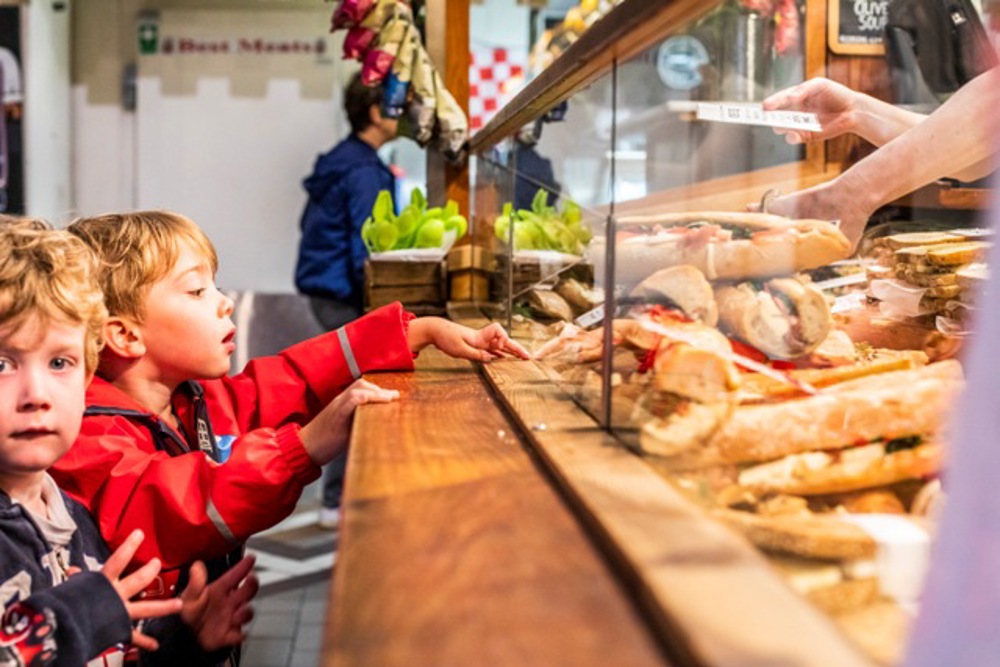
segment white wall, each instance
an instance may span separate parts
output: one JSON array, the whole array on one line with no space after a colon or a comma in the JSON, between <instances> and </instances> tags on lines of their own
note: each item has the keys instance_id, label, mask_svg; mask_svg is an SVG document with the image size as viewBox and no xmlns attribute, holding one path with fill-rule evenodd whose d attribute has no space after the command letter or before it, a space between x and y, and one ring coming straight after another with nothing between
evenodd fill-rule
<instances>
[{"instance_id":1,"label":"white wall","mask_svg":"<svg viewBox=\"0 0 1000 667\"><path fill-rule=\"evenodd\" d=\"M69 3L63 3L64 9L56 11L51 2L34 2L27 5L24 17L23 61L25 98L24 136L25 158L25 201L27 214L55 221L64 220L70 207L71 195L70 162L71 139L70 118L70 30Z\"/></svg>"},{"instance_id":2,"label":"white wall","mask_svg":"<svg viewBox=\"0 0 1000 667\"><path fill-rule=\"evenodd\" d=\"M331 5L319 3L309 8L161 9L157 16L160 37L187 38L219 43L240 38L261 38L281 42L326 40L325 54L183 54L177 53L134 56L138 14L121 3L116 11L91 4L89 8L110 14L89 19L74 36L87 50L72 92L73 124L73 214L82 215L139 208L167 208L187 215L204 227L220 254L220 287L290 293L298 238L298 221L306 197L300 181L311 171L316 155L329 149L348 129L341 107L341 85L353 65L340 61L340 36L328 34ZM137 111L124 110L117 92L128 60L138 60ZM95 50L94 41L110 20L119 21L116 47L113 26L108 25L108 48Z\"/></svg>"}]
</instances>

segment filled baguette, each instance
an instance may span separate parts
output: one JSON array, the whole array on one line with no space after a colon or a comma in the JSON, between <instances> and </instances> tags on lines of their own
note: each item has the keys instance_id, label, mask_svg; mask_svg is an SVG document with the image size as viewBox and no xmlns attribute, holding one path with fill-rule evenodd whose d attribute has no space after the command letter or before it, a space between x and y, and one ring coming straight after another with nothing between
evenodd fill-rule
<instances>
[{"instance_id":1,"label":"filled baguette","mask_svg":"<svg viewBox=\"0 0 1000 667\"><path fill-rule=\"evenodd\" d=\"M950 360L911 370L894 371L847 381L824 389L819 395L777 403L740 407L707 444L706 453L724 462L766 461L803 452L838 449L879 439L887 440L919 434L936 433L942 430L953 401L963 385L961 366L957 361Z\"/></svg>"},{"instance_id":2,"label":"filled baguette","mask_svg":"<svg viewBox=\"0 0 1000 667\"><path fill-rule=\"evenodd\" d=\"M718 305L720 328L762 352L772 359L793 359L810 353L822 343L830 332L832 325L830 309L822 293L812 286L794 278L780 278L766 281L746 281L736 284L719 286L715 291L715 300Z\"/></svg>"},{"instance_id":3,"label":"filled baguette","mask_svg":"<svg viewBox=\"0 0 1000 667\"><path fill-rule=\"evenodd\" d=\"M757 493L784 493L808 496L850 492L891 485L905 480L930 478L940 471L943 454L941 445L935 442L927 442L914 438L911 446L902 446L895 441L874 443L840 450L796 454L744 469L739 473L739 484Z\"/></svg>"},{"instance_id":4,"label":"filled baguette","mask_svg":"<svg viewBox=\"0 0 1000 667\"><path fill-rule=\"evenodd\" d=\"M767 214L730 212L694 212L622 218L616 222L620 234L616 249L619 282L634 284L662 268L687 264L699 269L710 280L737 280L787 275L843 259L850 254L851 245L841 231L830 222L818 220L795 220ZM594 249L603 256L603 247Z\"/></svg>"},{"instance_id":5,"label":"filled baguette","mask_svg":"<svg viewBox=\"0 0 1000 667\"><path fill-rule=\"evenodd\" d=\"M731 463L769 462L792 454L841 449L871 442L939 432L943 429L953 400L963 386L961 366L957 361L949 360L914 369L895 371L846 381L826 388L816 395L773 403L740 406L707 440L689 443L686 451L671 462L679 468ZM654 419L640 429L640 448L647 453L669 456L678 453L675 446L665 453L657 440L657 423Z\"/></svg>"}]
</instances>

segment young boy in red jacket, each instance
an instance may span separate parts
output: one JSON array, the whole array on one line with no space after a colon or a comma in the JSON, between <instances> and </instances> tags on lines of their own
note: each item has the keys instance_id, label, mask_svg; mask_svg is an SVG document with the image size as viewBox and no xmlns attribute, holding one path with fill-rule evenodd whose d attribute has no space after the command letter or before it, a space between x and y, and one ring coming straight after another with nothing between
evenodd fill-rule
<instances>
[{"instance_id":1,"label":"young boy in red jacket","mask_svg":"<svg viewBox=\"0 0 1000 667\"><path fill-rule=\"evenodd\" d=\"M359 378L369 371L413 369L412 356L431 343L452 356L485 361L508 353L526 359L529 355L496 324L477 331L436 317L415 318L396 303L379 309L342 328L291 347L276 356L253 360L240 375L226 377L233 348L232 301L215 288L217 258L212 244L191 220L171 212L149 211L76 220L68 229L94 249L105 265L101 281L110 315L104 329L105 346L97 376L89 389L83 427L73 450L56 465L54 476L97 517L102 534L114 546L137 527L148 534L136 557L141 562L160 557L164 567L159 594L170 595L179 589L176 573L196 558L213 559L216 570L226 569L226 554L239 554L246 538L277 523L292 511L304 487L319 477L321 466L347 447L354 407L362 403L392 401L398 395Z\"/></svg>"},{"instance_id":2,"label":"young boy in red jacket","mask_svg":"<svg viewBox=\"0 0 1000 667\"><path fill-rule=\"evenodd\" d=\"M97 364L101 330L106 314L96 276L95 256L79 239L39 221L0 216L0 611L0 664L69 666L122 664L122 658L139 658L144 665L209 665L217 663L216 649L239 643L244 637L242 626L252 618L248 603L257 590L249 557L206 588L204 565L192 567L191 582L180 599L131 602L158 574L161 564L155 558L128 576L120 576L143 538L142 531L133 531L111 555L92 518L80 504L65 496L45 471L71 447L80 428L86 387ZM131 627L136 619L147 619L141 629Z\"/></svg>"}]
</instances>

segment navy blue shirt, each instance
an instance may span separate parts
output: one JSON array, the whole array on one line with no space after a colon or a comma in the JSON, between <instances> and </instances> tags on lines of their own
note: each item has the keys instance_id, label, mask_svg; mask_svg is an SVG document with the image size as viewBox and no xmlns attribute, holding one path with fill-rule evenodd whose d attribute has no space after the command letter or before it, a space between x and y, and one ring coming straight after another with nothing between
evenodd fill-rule
<instances>
[{"instance_id":1,"label":"navy blue shirt","mask_svg":"<svg viewBox=\"0 0 1000 667\"><path fill-rule=\"evenodd\" d=\"M295 276L296 287L302 293L361 305L364 280L364 262L368 253L360 234L361 226L370 215L379 191L386 188L395 195L395 178L373 147L352 134L330 151L318 157L312 174L303 181L309 198L300 223L302 233Z\"/></svg>"}]
</instances>

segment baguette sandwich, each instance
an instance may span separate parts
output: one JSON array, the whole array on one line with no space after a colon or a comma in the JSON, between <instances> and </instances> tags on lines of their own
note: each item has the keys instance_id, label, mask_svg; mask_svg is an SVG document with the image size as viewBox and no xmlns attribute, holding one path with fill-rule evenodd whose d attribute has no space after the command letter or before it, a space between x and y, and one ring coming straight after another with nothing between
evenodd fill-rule
<instances>
[{"instance_id":1,"label":"baguette sandwich","mask_svg":"<svg viewBox=\"0 0 1000 667\"><path fill-rule=\"evenodd\" d=\"M662 268L687 264L696 267L710 280L739 280L787 275L843 259L850 254L851 244L833 223L819 220L796 220L760 213L716 212L695 212L623 218L618 220L617 264L620 282L634 284ZM603 257L603 243L596 239L591 250Z\"/></svg>"},{"instance_id":2,"label":"baguette sandwich","mask_svg":"<svg viewBox=\"0 0 1000 667\"><path fill-rule=\"evenodd\" d=\"M662 420L651 419L640 429L640 447L644 452L671 457L670 464L677 469L724 464L740 464L739 484L759 493L791 493L805 495L849 492L937 474L941 464L941 447L932 436L943 430L952 401L963 387L961 368L957 361L946 361L914 369L893 371L841 382L823 389L821 393L803 398L736 407L708 438L689 442L685 451L672 438L661 443Z\"/></svg>"},{"instance_id":3,"label":"baguette sandwich","mask_svg":"<svg viewBox=\"0 0 1000 667\"><path fill-rule=\"evenodd\" d=\"M777 278L765 282L749 281L718 287L715 292L715 299L718 304L721 329L774 359L791 359L803 356L815 350L827 337L831 330L832 320L829 307L823 294L811 285L794 278Z\"/></svg>"}]
</instances>

